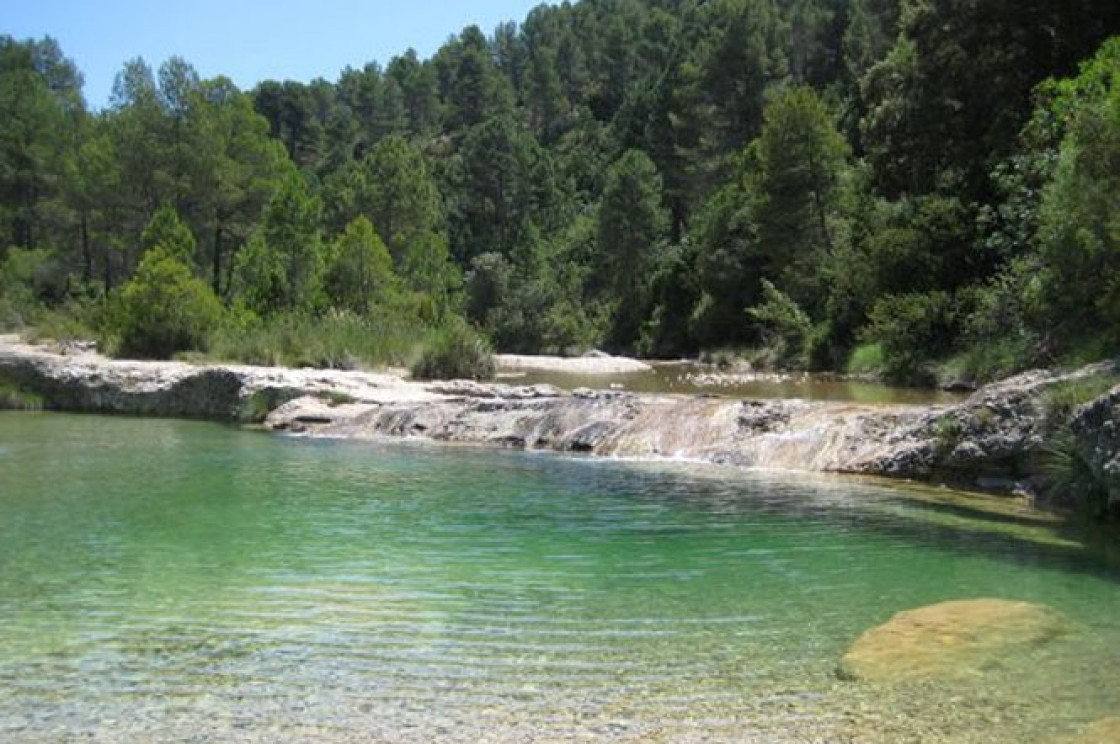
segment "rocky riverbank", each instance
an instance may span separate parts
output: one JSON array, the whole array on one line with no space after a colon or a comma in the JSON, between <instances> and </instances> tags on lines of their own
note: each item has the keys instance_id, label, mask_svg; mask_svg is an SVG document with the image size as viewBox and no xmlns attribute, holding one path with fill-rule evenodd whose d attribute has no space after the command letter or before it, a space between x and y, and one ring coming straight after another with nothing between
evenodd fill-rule
<instances>
[{"instance_id":1,"label":"rocky riverbank","mask_svg":"<svg viewBox=\"0 0 1120 744\"><path fill-rule=\"evenodd\" d=\"M28 345L11 336L0 337L0 382L42 396L48 408L75 411L194 417L221 421L262 423L270 429L312 436L355 438L403 437L636 458L676 458L741 466L869 474L924 480L943 480L999 492L1030 491L1038 486L1041 465L1055 445L1055 432L1067 432L1062 457L1073 458L1088 478L1114 500L1120 496L1120 385L1085 403L1055 413L1049 393L1079 381L1117 374L1115 365L1103 364L1068 372L1033 371L984 388L960 404L931 406L905 405L882 406L783 399L755 400L578 390L567 392L545 384L525 387L467 382L411 382L392 375L345 371L109 360L90 350Z\"/></svg>"}]
</instances>

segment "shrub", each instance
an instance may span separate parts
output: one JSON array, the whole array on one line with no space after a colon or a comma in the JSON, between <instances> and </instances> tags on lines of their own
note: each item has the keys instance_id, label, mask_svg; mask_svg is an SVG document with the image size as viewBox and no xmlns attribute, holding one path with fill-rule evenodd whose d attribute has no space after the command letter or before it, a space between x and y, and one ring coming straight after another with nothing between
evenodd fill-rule
<instances>
[{"instance_id":1,"label":"shrub","mask_svg":"<svg viewBox=\"0 0 1120 744\"><path fill-rule=\"evenodd\" d=\"M487 341L462 320L449 324L439 332L425 349L411 369L412 377L419 379L465 379L486 380L494 378L496 366L490 345Z\"/></svg>"},{"instance_id":2,"label":"shrub","mask_svg":"<svg viewBox=\"0 0 1120 744\"><path fill-rule=\"evenodd\" d=\"M808 316L795 301L778 289L770 281L762 279L762 302L748 309L746 313L761 326L764 343L771 349L778 366L790 366L803 369L808 366L809 348L813 328Z\"/></svg>"},{"instance_id":3,"label":"shrub","mask_svg":"<svg viewBox=\"0 0 1120 744\"><path fill-rule=\"evenodd\" d=\"M865 341L881 344L884 376L892 382L911 384L929 384L933 377L928 363L946 352L954 336L955 314L951 296L944 291L887 296L878 300L869 314L869 323L864 332Z\"/></svg>"},{"instance_id":4,"label":"shrub","mask_svg":"<svg viewBox=\"0 0 1120 744\"><path fill-rule=\"evenodd\" d=\"M1049 441L1049 445L1042 455L1040 468L1045 479L1045 486L1051 500L1057 505L1076 510L1091 518L1099 519L1107 516L1111 505L1108 485L1096 474L1078 446L1077 438L1068 427L1063 425Z\"/></svg>"},{"instance_id":5,"label":"shrub","mask_svg":"<svg viewBox=\"0 0 1120 744\"><path fill-rule=\"evenodd\" d=\"M877 373L884 368L884 353L882 343L866 343L856 347L851 353L846 366L846 372L851 375L861 375Z\"/></svg>"},{"instance_id":6,"label":"shrub","mask_svg":"<svg viewBox=\"0 0 1120 744\"><path fill-rule=\"evenodd\" d=\"M192 275L190 269L169 252L161 248L153 248L144 256L133 279L123 286L110 311L109 328L119 339L120 355L147 358L168 358L177 351L205 348L208 335L218 324L222 316L221 304L208 285Z\"/></svg>"},{"instance_id":7,"label":"shrub","mask_svg":"<svg viewBox=\"0 0 1120 744\"><path fill-rule=\"evenodd\" d=\"M34 318L42 310L44 297L51 294L51 282L56 273L53 259L48 251L10 248L5 258L0 264L0 329L19 329L31 324Z\"/></svg>"}]
</instances>

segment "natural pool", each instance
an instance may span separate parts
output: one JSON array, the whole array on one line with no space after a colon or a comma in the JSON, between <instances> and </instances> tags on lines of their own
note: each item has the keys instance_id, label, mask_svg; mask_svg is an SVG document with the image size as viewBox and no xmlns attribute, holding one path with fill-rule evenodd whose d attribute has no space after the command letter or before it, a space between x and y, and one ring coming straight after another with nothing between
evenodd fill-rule
<instances>
[{"instance_id":1,"label":"natural pool","mask_svg":"<svg viewBox=\"0 0 1120 744\"><path fill-rule=\"evenodd\" d=\"M1093 719L1120 709L1120 568L1047 521L1006 508L985 516L982 501L864 481L671 464L627 463L410 443L346 443L286 438L196 422L3 412L0 416L0 741L429 741L1042 742L1059 740ZM982 596L1041 601L1073 617L1079 631L974 677L949 684L872 685L836 679L835 663L855 636L899 610L948 599Z\"/></svg>"}]
</instances>

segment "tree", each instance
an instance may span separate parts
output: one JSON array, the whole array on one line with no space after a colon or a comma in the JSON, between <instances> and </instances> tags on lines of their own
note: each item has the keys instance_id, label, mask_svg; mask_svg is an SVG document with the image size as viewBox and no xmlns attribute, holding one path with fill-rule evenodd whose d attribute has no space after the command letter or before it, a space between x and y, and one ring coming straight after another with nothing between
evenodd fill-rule
<instances>
[{"instance_id":1,"label":"tree","mask_svg":"<svg viewBox=\"0 0 1120 744\"><path fill-rule=\"evenodd\" d=\"M250 308L261 314L283 311L313 309L319 305L324 259L319 230L320 201L311 194L304 178L297 173L289 173L280 183L264 213L263 223L248 245L238 256L236 269L238 290Z\"/></svg>"},{"instance_id":2,"label":"tree","mask_svg":"<svg viewBox=\"0 0 1120 744\"><path fill-rule=\"evenodd\" d=\"M834 127L828 109L810 87L798 86L779 93L766 108L762 132L748 152L749 167L755 171L747 176L760 198L755 211L761 245L768 255L771 277L781 277L783 285L795 301L804 305L824 295L822 288L812 284L832 246L830 223L834 217L836 188L848 151L846 143Z\"/></svg>"},{"instance_id":3,"label":"tree","mask_svg":"<svg viewBox=\"0 0 1120 744\"><path fill-rule=\"evenodd\" d=\"M81 77L72 63L63 57L56 42L48 37L40 41L18 42L7 36L0 36L0 118L4 123L0 130L0 218L3 224L0 245L32 248L49 242L50 234L62 226L48 218L49 206L61 199L63 181L72 165L78 120L84 112L80 91Z\"/></svg>"},{"instance_id":4,"label":"tree","mask_svg":"<svg viewBox=\"0 0 1120 744\"><path fill-rule=\"evenodd\" d=\"M1061 3L1041 0L908 0L903 3L901 35L888 57L870 69L862 83L861 96L867 108L860 130L881 191L889 196L925 194L935 189L954 189L966 202L991 198L990 171L1014 146L1016 137L1030 110L1030 90L1049 75L1066 75L1120 25L1120 6L1108 0Z\"/></svg>"},{"instance_id":5,"label":"tree","mask_svg":"<svg viewBox=\"0 0 1120 744\"><path fill-rule=\"evenodd\" d=\"M526 245L534 229L535 203L532 179L534 162L542 156L532 135L511 117L501 116L474 128L467 133L451 170L451 187L456 195L450 205L450 230L453 255L463 265L469 265L475 257L487 252L495 252L510 257L517 247Z\"/></svg>"},{"instance_id":6,"label":"tree","mask_svg":"<svg viewBox=\"0 0 1120 744\"><path fill-rule=\"evenodd\" d=\"M759 339L743 315L743 310L760 302L760 278L771 274L769 256L759 238L755 214L758 195L747 189L742 173L739 178L717 191L703 204L691 226L689 240L694 247L697 298L689 319L691 334L701 347L733 343L739 344L755 342Z\"/></svg>"},{"instance_id":7,"label":"tree","mask_svg":"<svg viewBox=\"0 0 1120 744\"><path fill-rule=\"evenodd\" d=\"M1049 115L1064 122L1065 133L1060 142L1054 174L1042 193L1038 241L1043 295L1049 309L1046 318L1061 347L1094 335L1113 349L1120 338L1120 138L1120 37L1114 37L1084 66L1078 79L1050 85Z\"/></svg>"},{"instance_id":8,"label":"tree","mask_svg":"<svg viewBox=\"0 0 1120 744\"><path fill-rule=\"evenodd\" d=\"M423 156L415 146L399 135L384 137L359 163L354 163L328 179L324 189L329 210L328 223L336 229L362 215L374 225L392 257L394 271L413 290L427 294L437 306L437 313L443 313L458 282L455 267L451 265L443 211L440 195Z\"/></svg>"},{"instance_id":9,"label":"tree","mask_svg":"<svg viewBox=\"0 0 1120 744\"><path fill-rule=\"evenodd\" d=\"M270 135L284 144L290 158L301 168L312 168L318 164L325 148L325 136L322 122L317 115L315 102L310 86L290 81L281 82L265 81L258 86L253 94L255 110L268 122Z\"/></svg>"},{"instance_id":10,"label":"tree","mask_svg":"<svg viewBox=\"0 0 1120 744\"><path fill-rule=\"evenodd\" d=\"M661 179L655 166L645 153L630 149L609 170L599 214L598 246L605 285L616 305L610 340L615 348L623 349L630 348L637 342L641 323L649 309L650 280L661 259L668 220L661 203Z\"/></svg>"},{"instance_id":11,"label":"tree","mask_svg":"<svg viewBox=\"0 0 1120 744\"><path fill-rule=\"evenodd\" d=\"M444 217L439 193L419 150L401 136L390 136L379 142L362 163L369 190L362 207L377 227L391 254L398 270L416 262L408 255L419 248L418 244L429 235L442 233Z\"/></svg>"},{"instance_id":12,"label":"tree","mask_svg":"<svg viewBox=\"0 0 1120 744\"><path fill-rule=\"evenodd\" d=\"M201 193L198 198L201 228L207 236L211 282L215 292L222 296L228 292L237 249L248 240L264 209L290 164L280 144L268 138L268 123L254 110L250 99L224 78L203 82L201 94L204 103L199 109L202 119L197 125L205 130L200 140L205 142L211 157L210 167L199 184Z\"/></svg>"},{"instance_id":13,"label":"tree","mask_svg":"<svg viewBox=\"0 0 1120 744\"><path fill-rule=\"evenodd\" d=\"M331 262L326 271L325 286L331 305L359 314L367 314L372 306L386 302L395 291L396 280L388 250L367 218L360 216L349 225L333 246Z\"/></svg>"},{"instance_id":14,"label":"tree","mask_svg":"<svg viewBox=\"0 0 1120 744\"><path fill-rule=\"evenodd\" d=\"M410 49L404 55L392 58L386 69L386 76L394 80L401 91L409 132L414 135L429 134L438 127L441 110L441 104L439 98L439 84L434 65L430 62L421 62L414 50Z\"/></svg>"},{"instance_id":15,"label":"tree","mask_svg":"<svg viewBox=\"0 0 1120 744\"><path fill-rule=\"evenodd\" d=\"M786 79L789 69L787 50L788 32L772 0L713 0L705 10L709 30L696 49L697 64L695 85L699 86L696 97L702 108L697 111L705 116L714 135L714 151L725 156L736 152L760 132L767 86Z\"/></svg>"},{"instance_id":16,"label":"tree","mask_svg":"<svg viewBox=\"0 0 1120 744\"><path fill-rule=\"evenodd\" d=\"M142 239L145 252L160 247L169 255L188 267L192 266L196 247L196 240L189 228L183 223L175 209L168 205L163 205L157 211L143 232Z\"/></svg>"},{"instance_id":17,"label":"tree","mask_svg":"<svg viewBox=\"0 0 1120 744\"><path fill-rule=\"evenodd\" d=\"M507 82L499 73L493 59L488 42L482 32L475 26L470 26L463 31L455 42L444 48L440 53L448 56L447 69L450 76L443 96L448 103L446 127L452 131L463 131L494 117L511 111L513 104L512 93Z\"/></svg>"},{"instance_id":18,"label":"tree","mask_svg":"<svg viewBox=\"0 0 1120 744\"><path fill-rule=\"evenodd\" d=\"M161 203L172 201L173 194L167 193L166 160L166 143L163 111L154 75L149 65L140 57L126 62L115 79L108 115L107 130L120 171L120 191L117 196L120 205L118 230L125 235L123 263L125 271L132 271L141 232Z\"/></svg>"}]
</instances>

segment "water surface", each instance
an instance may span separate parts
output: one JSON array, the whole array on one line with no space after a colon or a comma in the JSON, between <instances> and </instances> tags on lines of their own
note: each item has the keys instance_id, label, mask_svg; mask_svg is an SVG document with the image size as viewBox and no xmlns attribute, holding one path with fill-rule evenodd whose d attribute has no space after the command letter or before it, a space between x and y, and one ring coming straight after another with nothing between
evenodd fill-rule
<instances>
[{"instance_id":1,"label":"water surface","mask_svg":"<svg viewBox=\"0 0 1120 744\"><path fill-rule=\"evenodd\" d=\"M985 502L852 480L665 464L627 463L410 443L348 443L286 438L195 422L4 412L0 421L0 741L546 741L1047 742L1120 707L1120 572L1054 523L1006 506L985 517ZM900 609L979 595L1044 602L1072 616L1080 632L962 683L883 686L839 681L833 669L850 640Z\"/></svg>"},{"instance_id":2,"label":"water surface","mask_svg":"<svg viewBox=\"0 0 1120 744\"><path fill-rule=\"evenodd\" d=\"M876 383L825 375L797 374L786 375L768 374L749 375L724 373L708 365L684 362L660 362L647 371L610 374L578 374L548 371L509 372L501 376L501 381L516 384L551 384L567 390L583 387L595 389L617 389L638 393L673 393L699 395L707 394L738 398L794 398L874 404L937 404L959 402L967 395L935 389L895 387Z\"/></svg>"}]
</instances>

